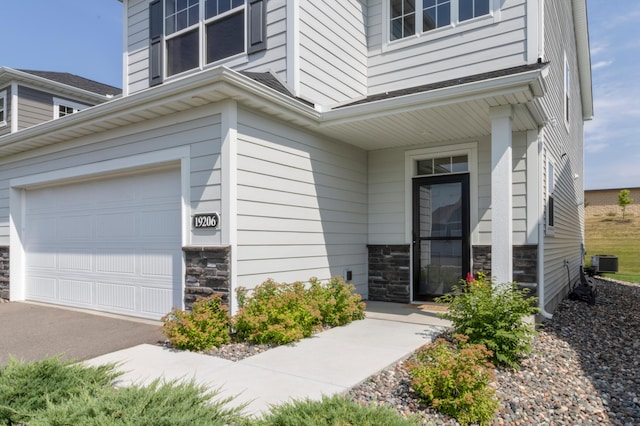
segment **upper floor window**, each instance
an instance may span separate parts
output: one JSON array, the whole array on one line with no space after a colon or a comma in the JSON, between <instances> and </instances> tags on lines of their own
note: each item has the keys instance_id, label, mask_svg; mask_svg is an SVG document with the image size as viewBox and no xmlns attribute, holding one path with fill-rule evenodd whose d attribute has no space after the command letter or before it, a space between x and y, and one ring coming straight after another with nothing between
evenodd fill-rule
<instances>
[{"instance_id":1,"label":"upper floor window","mask_svg":"<svg viewBox=\"0 0 640 426\"><path fill-rule=\"evenodd\" d=\"M150 5L150 76L152 85L161 83L163 75L172 76L186 71L203 67L208 64L237 55L265 49L265 8L266 0L161 0L155 0Z\"/></svg>"},{"instance_id":2,"label":"upper floor window","mask_svg":"<svg viewBox=\"0 0 640 426\"><path fill-rule=\"evenodd\" d=\"M6 117L6 103L7 105L6 98L6 91L0 91L0 126L4 126L7 124Z\"/></svg>"},{"instance_id":3,"label":"upper floor window","mask_svg":"<svg viewBox=\"0 0 640 426\"><path fill-rule=\"evenodd\" d=\"M53 97L54 115L54 120L77 112L88 107L89 106L62 99L57 98Z\"/></svg>"},{"instance_id":4,"label":"upper floor window","mask_svg":"<svg viewBox=\"0 0 640 426\"><path fill-rule=\"evenodd\" d=\"M393 41L439 28L452 25L491 13L491 0L390 0L389 15L390 19L389 32L389 40Z\"/></svg>"}]
</instances>

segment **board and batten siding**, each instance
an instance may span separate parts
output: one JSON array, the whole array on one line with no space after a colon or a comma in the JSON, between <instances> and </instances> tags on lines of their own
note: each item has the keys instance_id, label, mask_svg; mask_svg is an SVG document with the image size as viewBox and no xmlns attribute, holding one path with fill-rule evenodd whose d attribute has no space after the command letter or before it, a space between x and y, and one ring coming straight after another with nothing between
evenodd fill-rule
<instances>
[{"instance_id":1,"label":"board and batten siding","mask_svg":"<svg viewBox=\"0 0 640 426\"><path fill-rule=\"evenodd\" d=\"M577 279L582 259L581 246L584 234L583 171L583 115L579 81L571 3L548 0L545 4L545 59L550 62L547 83L548 93L540 102L548 116L555 119L556 125L546 125L544 132L544 169L543 194L546 195L547 185L547 160L551 160L554 164L555 185L554 196L554 226L552 232L546 232L544 240L544 250L545 300L548 310L552 311L569 290L567 270L563 262L568 261L572 281ZM565 53L570 67L570 116L568 126L564 118L564 61Z\"/></svg>"},{"instance_id":2,"label":"board and batten siding","mask_svg":"<svg viewBox=\"0 0 640 426\"><path fill-rule=\"evenodd\" d=\"M178 113L171 117L135 124L89 137L79 138L59 146L52 146L0 159L0 245L9 245L9 210L10 180L23 177L61 170L72 167L95 164L110 160L125 159L134 156L188 145L190 152L190 193L184 198L190 201L191 214L200 213L219 212L221 207L221 176L220 167L221 133L220 114L202 107L188 112ZM221 245L220 231L208 232L192 230L188 244L195 245ZM136 171L144 172L145 166Z\"/></svg>"},{"instance_id":3,"label":"board and batten siding","mask_svg":"<svg viewBox=\"0 0 640 426\"><path fill-rule=\"evenodd\" d=\"M318 1L300 0L300 96L313 100L317 103L325 105L341 102L366 95L367 91L366 4L359 0L336 1L322 0Z\"/></svg>"},{"instance_id":4,"label":"board and batten siding","mask_svg":"<svg viewBox=\"0 0 640 426\"><path fill-rule=\"evenodd\" d=\"M335 142L245 110L240 110L238 117L237 191L238 227L237 235L238 247L237 263L238 285L251 288L271 278L279 282L307 281L312 276L325 281L335 275L343 276L346 269L353 272L353 283L361 295L367 296L367 256L366 252L367 234L366 153L358 148Z\"/></svg>"},{"instance_id":5,"label":"board and batten siding","mask_svg":"<svg viewBox=\"0 0 640 426\"><path fill-rule=\"evenodd\" d=\"M417 36L388 43L387 26L382 21L388 19L386 11L388 0L371 0L369 4L368 19L369 75L368 85L370 94L405 88L522 65L526 63L527 53L527 31L526 0L505 0L500 2L501 8L497 22L488 18L485 25L478 25L477 19L460 23L456 28L436 29Z\"/></svg>"},{"instance_id":6,"label":"board and batten siding","mask_svg":"<svg viewBox=\"0 0 640 426\"><path fill-rule=\"evenodd\" d=\"M126 2L128 6L126 13L126 66L125 85L128 89L127 93L131 94L149 88L149 19L148 0L130 0ZM286 55L286 0L269 0L267 4L267 51L260 52L247 56L243 59L230 58L228 64L223 60L216 65L226 65L230 68L239 71L243 70L261 72L272 71L284 81L286 77L287 62ZM169 82L172 77L164 80Z\"/></svg>"},{"instance_id":7,"label":"board and batten siding","mask_svg":"<svg viewBox=\"0 0 640 426\"><path fill-rule=\"evenodd\" d=\"M405 200L405 151L420 149L418 145L408 148L399 148L368 151L368 195L369 199L368 218L368 226L369 244L407 244L405 235L406 229L405 213L406 208L411 205L411 200ZM477 205L477 223L471 223L471 244L491 245L491 144L490 137L483 136L476 139L478 156L477 173L478 173L477 204L472 201L471 205ZM527 232L526 149L526 134L514 133L512 145L513 165L512 199L513 203L513 244L520 245L528 243ZM456 142L451 142L441 146L443 155L448 155L447 151L456 150ZM438 148L436 144L424 145L424 148ZM469 143L468 139L459 143Z\"/></svg>"}]
</instances>

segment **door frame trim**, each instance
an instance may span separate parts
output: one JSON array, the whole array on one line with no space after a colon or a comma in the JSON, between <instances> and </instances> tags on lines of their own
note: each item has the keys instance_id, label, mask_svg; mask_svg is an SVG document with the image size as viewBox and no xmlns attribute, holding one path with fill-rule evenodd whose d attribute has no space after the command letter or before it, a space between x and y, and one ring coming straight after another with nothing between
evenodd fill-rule
<instances>
[{"instance_id":1,"label":"door frame trim","mask_svg":"<svg viewBox=\"0 0 640 426\"><path fill-rule=\"evenodd\" d=\"M470 226L470 247L480 242L479 229L479 218L478 214L479 210L478 199L479 190L478 177L478 141L474 140L452 145L448 145L411 150L405 151L405 243L411 247L410 262L410 300L414 302L413 293L413 256L412 233L413 229L412 216L413 212L412 203L412 196L413 178L417 177L417 161L435 157L446 156L468 155L469 173L469 206L470 210L469 214Z\"/></svg>"}]
</instances>

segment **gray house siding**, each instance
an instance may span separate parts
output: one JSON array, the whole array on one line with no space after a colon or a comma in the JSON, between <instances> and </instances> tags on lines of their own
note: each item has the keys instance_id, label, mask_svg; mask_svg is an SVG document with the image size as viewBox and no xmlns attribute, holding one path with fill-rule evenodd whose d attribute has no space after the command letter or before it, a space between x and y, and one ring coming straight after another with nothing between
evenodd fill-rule
<instances>
[{"instance_id":1,"label":"gray house siding","mask_svg":"<svg viewBox=\"0 0 640 426\"><path fill-rule=\"evenodd\" d=\"M527 44L535 41L527 41L527 9L525 0L508 0L500 1L500 8L496 20L488 19L481 25L478 20L460 23L457 28L433 30L416 37L410 37L389 43L385 20L388 19L385 11L387 0L371 0L369 4L368 40L369 54L369 93L377 93L441 81L468 75L502 69L527 63Z\"/></svg>"},{"instance_id":2,"label":"gray house siding","mask_svg":"<svg viewBox=\"0 0 640 426\"><path fill-rule=\"evenodd\" d=\"M571 2L545 1L545 19L546 59L551 62L547 79L548 95L540 101L548 115L555 120L555 125L546 126L543 137L545 149L544 165L545 169L545 193L547 178L547 161L552 161L554 165L555 184L554 197L555 206L553 231L547 230L544 240L545 288L545 303L551 312L568 291L567 262L572 281L576 279L582 260L581 246L584 232L583 225L584 214L583 193L583 147L582 143L583 127L583 113L578 80L574 25L572 17ZM570 74L570 116L568 126L564 122L564 59L565 53L569 64Z\"/></svg>"},{"instance_id":3,"label":"gray house siding","mask_svg":"<svg viewBox=\"0 0 640 426\"><path fill-rule=\"evenodd\" d=\"M353 271L353 282L360 293L366 296L366 244L367 236L366 153L354 147L329 140L246 110L240 110L238 132L238 184L237 188L238 208L238 285L251 288L269 278L279 281L305 281L311 277L326 279L336 275L342 276L345 270Z\"/></svg>"},{"instance_id":4,"label":"gray house siding","mask_svg":"<svg viewBox=\"0 0 640 426\"><path fill-rule=\"evenodd\" d=\"M18 130L24 129L43 122L48 121L53 119L53 100L51 94L27 87L23 86L18 86L18 93L19 98L18 105Z\"/></svg>"},{"instance_id":5,"label":"gray house siding","mask_svg":"<svg viewBox=\"0 0 640 426\"><path fill-rule=\"evenodd\" d=\"M320 104L330 104L364 96L367 90L366 8L366 4L356 0L342 1L313 1L303 0L300 4L300 96L311 99Z\"/></svg>"}]
</instances>

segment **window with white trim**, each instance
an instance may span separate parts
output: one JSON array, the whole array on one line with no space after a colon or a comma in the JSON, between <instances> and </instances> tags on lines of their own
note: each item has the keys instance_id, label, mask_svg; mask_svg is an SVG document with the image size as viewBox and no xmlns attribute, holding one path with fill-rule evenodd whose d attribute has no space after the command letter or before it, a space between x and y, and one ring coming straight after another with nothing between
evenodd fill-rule
<instances>
[{"instance_id":1,"label":"window with white trim","mask_svg":"<svg viewBox=\"0 0 640 426\"><path fill-rule=\"evenodd\" d=\"M427 32L439 28L456 25L462 22L486 15L490 15L493 11L493 0L389 0L389 40L392 41Z\"/></svg>"},{"instance_id":2,"label":"window with white trim","mask_svg":"<svg viewBox=\"0 0 640 426\"><path fill-rule=\"evenodd\" d=\"M565 53L564 60L564 114L565 124L569 125L570 117L570 71L569 64Z\"/></svg>"},{"instance_id":3,"label":"window with white trim","mask_svg":"<svg viewBox=\"0 0 640 426\"><path fill-rule=\"evenodd\" d=\"M7 102L6 91L0 91L0 126L6 126L7 124Z\"/></svg>"},{"instance_id":4,"label":"window with white trim","mask_svg":"<svg viewBox=\"0 0 640 426\"><path fill-rule=\"evenodd\" d=\"M190 70L203 68L207 65L225 59L256 52L266 48L266 31L265 27L266 13L266 0L156 0L151 2L149 10L150 16L150 85L161 84L163 75L172 76Z\"/></svg>"},{"instance_id":5,"label":"window with white trim","mask_svg":"<svg viewBox=\"0 0 640 426\"><path fill-rule=\"evenodd\" d=\"M53 97L53 104L54 120L74 113L89 107L85 105L63 99Z\"/></svg>"}]
</instances>

